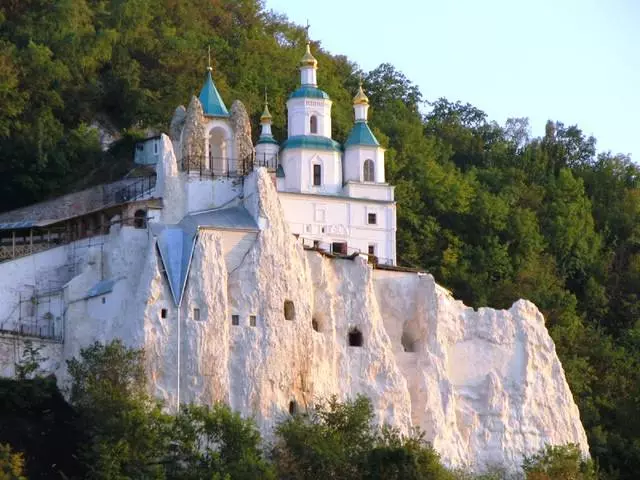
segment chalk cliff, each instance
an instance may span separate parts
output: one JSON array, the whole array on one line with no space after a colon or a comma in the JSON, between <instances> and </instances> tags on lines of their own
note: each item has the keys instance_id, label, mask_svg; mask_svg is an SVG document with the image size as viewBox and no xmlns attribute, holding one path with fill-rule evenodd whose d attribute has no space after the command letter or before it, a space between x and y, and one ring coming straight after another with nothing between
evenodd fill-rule
<instances>
[{"instance_id":1,"label":"chalk cliff","mask_svg":"<svg viewBox=\"0 0 640 480\"><path fill-rule=\"evenodd\" d=\"M391 423L406 432L414 425L424 430L447 464L481 469L493 464L516 470L523 456L549 444L577 443L587 453L587 439L561 365L541 314L531 302L519 300L509 310L469 309L434 282L432 275L374 269L361 257L339 260L305 248L289 231L270 175L262 169L249 175L234 206L246 210L255 223L255 232L198 227L182 245L190 264L177 307L160 251L159 238L176 225L157 224L142 232L126 226L112 229L101 250L88 252L84 272L72 279L66 290L67 315L64 347L49 354L60 357L50 363L64 382L64 361L95 340L124 339L129 345L146 348L150 381L155 393L170 409L180 402L226 402L245 415L253 415L266 436L291 407L300 411L333 394L344 400L361 393L372 399L377 421ZM164 136L163 182L181 176L168 138ZM106 276L114 281L111 290L102 296L86 298L86 290ZM2 372L10 374L10 359L0 351ZM163 200L166 209L172 200L168 183Z\"/></svg>"}]
</instances>

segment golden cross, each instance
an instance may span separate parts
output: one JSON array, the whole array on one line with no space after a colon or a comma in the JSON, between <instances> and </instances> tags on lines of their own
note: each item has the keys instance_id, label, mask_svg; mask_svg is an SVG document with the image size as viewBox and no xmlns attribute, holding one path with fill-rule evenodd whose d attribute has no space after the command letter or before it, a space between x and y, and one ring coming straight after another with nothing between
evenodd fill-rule
<instances>
[{"instance_id":1,"label":"golden cross","mask_svg":"<svg viewBox=\"0 0 640 480\"><path fill-rule=\"evenodd\" d=\"M309 34L310 24L308 20L308 18L306 22L306 27L304 27L306 31L307 42L308 41L309 43L310 39Z\"/></svg>"}]
</instances>

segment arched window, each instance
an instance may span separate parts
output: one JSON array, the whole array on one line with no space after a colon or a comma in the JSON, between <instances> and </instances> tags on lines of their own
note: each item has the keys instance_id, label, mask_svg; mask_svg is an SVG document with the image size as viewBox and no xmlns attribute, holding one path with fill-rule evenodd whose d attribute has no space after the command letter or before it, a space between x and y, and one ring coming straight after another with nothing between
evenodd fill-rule
<instances>
[{"instance_id":1,"label":"arched window","mask_svg":"<svg viewBox=\"0 0 640 480\"><path fill-rule=\"evenodd\" d=\"M142 229L146 228L147 218L147 214L145 210L139 209L141 210L137 210L134 214L134 227L138 229Z\"/></svg>"},{"instance_id":2,"label":"arched window","mask_svg":"<svg viewBox=\"0 0 640 480\"><path fill-rule=\"evenodd\" d=\"M227 173L229 160L228 158L227 145L225 132L222 128L216 127L211 130L209 137L209 152L208 167L213 175L223 175Z\"/></svg>"},{"instance_id":3,"label":"arched window","mask_svg":"<svg viewBox=\"0 0 640 480\"><path fill-rule=\"evenodd\" d=\"M322 184L322 168L320 164L314 164L313 167L313 186L321 186Z\"/></svg>"},{"instance_id":4,"label":"arched window","mask_svg":"<svg viewBox=\"0 0 640 480\"><path fill-rule=\"evenodd\" d=\"M374 182L375 180L375 168L373 160L369 159L367 159L364 163L363 171L364 181L367 182Z\"/></svg>"},{"instance_id":5,"label":"arched window","mask_svg":"<svg viewBox=\"0 0 640 480\"><path fill-rule=\"evenodd\" d=\"M310 133L313 134L317 134L318 132L318 124L317 117L314 115L313 114L310 118Z\"/></svg>"}]
</instances>

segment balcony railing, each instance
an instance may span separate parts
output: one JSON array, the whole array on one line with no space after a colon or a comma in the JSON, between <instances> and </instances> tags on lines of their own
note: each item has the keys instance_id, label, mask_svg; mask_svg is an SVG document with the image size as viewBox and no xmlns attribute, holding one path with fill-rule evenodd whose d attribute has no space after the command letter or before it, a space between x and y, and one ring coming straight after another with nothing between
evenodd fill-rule
<instances>
[{"instance_id":1,"label":"balcony railing","mask_svg":"<svg viewBox=\"0 0 640 480\"><path fill-rule=\"evenodd\" d=\"M278 165L279 159L278 155L265 155L257 156L253 153L240 159L231 157L184 157L182 164L183 171L193 174L197 174L203 177L213 177L226 178L243 177L257 168L262 167L275 171Z\"/></svg>"}]
</instances>

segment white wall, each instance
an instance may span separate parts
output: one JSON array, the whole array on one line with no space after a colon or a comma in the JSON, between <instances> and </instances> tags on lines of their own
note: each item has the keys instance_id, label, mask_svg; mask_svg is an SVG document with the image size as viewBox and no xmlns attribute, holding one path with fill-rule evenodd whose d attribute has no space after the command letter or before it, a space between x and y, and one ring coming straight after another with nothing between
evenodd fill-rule
<instances>
[{"instance_id":1,"label":"white wall","mask_svg":"<svg viewBox=\"0 0 640 480\"><path fill-rule=\"evenodd\" d=\"M349 197L387 201L394 201L394 187L387 184L371 183L349 182L344 187L344 194Z\"/></svg>"},{"instance_id":2,"label":"white wall","mask_svg":"<svg viewBox=\"0 0 640 480\"><path fill-rule=\"evenodd\" d=\"M375 254L382 259L389 259L395 262L395 249L396 215L395 204L391 202L367 202L341 197L308 196L281 192L279 196L285 217L293 233L312 240L318 240L322 243L347 242L348 249L357 249L367 254L369 245L375 245ZM367 223L369 213L375 213L377 222L374 226Z\"/></svg>"},{"instance_id":3,"label":"white wall","mask_svg":"<svg viewBox=\"0 0 640 480\"><path fill-rule=\"evenodd\" d=\"M217 178L201 177L197 174L190 174L187 181L187 213L191 213L219 207L229 202L242 193L242 181L237 178Z\"/></svg>"},{"instance_id":4,"label":"white wall","mask_svg":"<svg viewBox=\"0 0 640 480\"><path fill-rule=\"evenodd\" d=\"M374 147L350 146L345 150L344 161L344 178L345 182L349 181L364 182L364 164L365 160L369 159L373 160L375 168L374 177L376 183L385 183L384 149Z\"/></svg>"},{"instance_id":5,"label":"white wall","mask_svg":"<svg viewBox=\"0 0 640 480\"><path fill-rule=\"evenodd\" d=\"M336 194L340 192L342 188L342 175L341 156L340 152L321 150L317 150L296 148L294 149L286 149L282 154L282 163L285 174L284 185L284 191L326 194ZM313 186L313 164L320 164L322 168L322 184L319 186Z\"/></svg>"},{"instance_id":6,"label":"white wall","mask_svg":"<svg viewBox=\"0 0 640 480\"><path fill-rule=\"evenodd\" d=\"M331 138L331 131L332 127L331 118L331 111L332 101L325 99L295 98L287 101L288 121L288 137L303 135L312 135L310 128L310 119L313 114L318 118L318 130L316 135Z\"/></svg>"}]
</instances>

